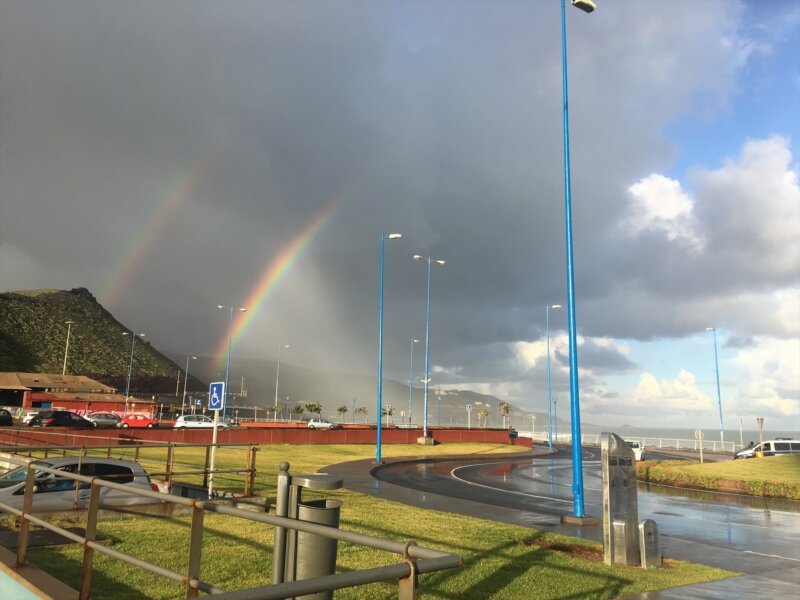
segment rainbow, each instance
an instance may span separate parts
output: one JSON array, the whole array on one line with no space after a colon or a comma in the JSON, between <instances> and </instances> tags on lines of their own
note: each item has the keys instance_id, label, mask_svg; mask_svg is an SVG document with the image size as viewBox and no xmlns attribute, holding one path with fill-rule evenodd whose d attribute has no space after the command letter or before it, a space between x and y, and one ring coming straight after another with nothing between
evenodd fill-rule
<instances>
[{"instance_id":1,"label":"rainbow","mask_svg":"<svg viewBox=\"0 0 800 600\"><path fill-rule=\"evenodd\" d=\"M155 241L180 208L195 189L206 171L211 159L217 153L209 151L193 164L189 170L178 179L165 196L161 205L152 215L144 229L139 235L134 237L115 267L110 271L114 274L100 290L101 304L112 309L118 302L125 290L129 286L133 275L141 266L146 258L148 249L155 247Z\"/></svg>"},{"instance_id":2,"label":"rainbow","mask_svg":"<svg viewBox=\"0 0 800 600\"><path fill-rule=\"evenodd\" d=\"M316 214L280 253L268 264L242 306L248 308L246 313L234 313L234 319L230 335L231 344L236 343L247 329L265 302L269 294L289 269L299 258L334 215L340 203L341 193L331 201L323 210ZM228 336L227 331L218 344L215 356L221 357L220 364L224 366L227 357L228 347Z\"/></svg>"}]
</instances>

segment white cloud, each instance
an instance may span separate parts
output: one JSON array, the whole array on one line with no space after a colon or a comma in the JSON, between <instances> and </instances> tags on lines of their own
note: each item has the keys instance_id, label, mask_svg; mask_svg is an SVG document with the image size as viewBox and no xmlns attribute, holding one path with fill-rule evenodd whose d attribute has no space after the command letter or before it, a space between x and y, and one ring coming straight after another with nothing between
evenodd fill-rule
<instances>
[{"instance_id":1,"label":"white cloud","mask_svg":"<svg viewBox=\"0 0 800 600\"><path fill-rule=\"evenodd\" d=\"M743 382L736 390L731 399L737 413L755 415L754 407L761 408L761 417L764 411L778 417L789 417L794 419L793 428L800 426L800 339L785 339L759 338L753 347L742 349L728 363L734 368L736 380Z\"/></svg>"},{"instance_id":2,"label":"white cloud","mask_svg":"<svg viewBox=\"0 0 800 600\"><path fill-rule=\"evenodd\" d=\"M634 404L640 407L658 408L660 410L682 411L702 413L713 409L714 403L708 395L698 389L694 374L682 369L677 377L671 381L664 379L659 380L650 373L643 373L636 388L632 391L631 398Z\"/></svg>"},{"instance_id":3,"label":"white cloud","mask_svg":"<svg viewBox=\"0 0 800 600\"><path fill-rule=\"evenodd\" d=\"M682 242L693 248L701 249L704 243L697 231L697 224L693 213L694 203L692 199L682 188L680 182L658 174L651 174L629 187L630 203L629 212L622 225L629 235L635 236L647 231L653 231L665 235L668 240Z\"/></svg>"}]
</instances>

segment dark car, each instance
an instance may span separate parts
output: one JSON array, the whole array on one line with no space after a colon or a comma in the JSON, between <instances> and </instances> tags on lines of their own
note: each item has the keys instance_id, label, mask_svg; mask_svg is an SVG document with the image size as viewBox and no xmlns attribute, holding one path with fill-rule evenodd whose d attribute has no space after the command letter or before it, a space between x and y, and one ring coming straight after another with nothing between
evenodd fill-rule
<instances>
[{"instance_id":1,"label":"dark car","mask_svg":"<svg viewBox=\"0 0 800 600\"><path fill-rule=\"evenodd\" d=\"M13 426L13 418L10 412L4 409L0 409L0 426Z\"/></svg>"},{"instance_id":2,"label":"dark car","mask_svg":"<svg viewBox=\"0 0 800 600\"><path fill-rule=\"evenodd\" d=\"M94 426L92 422L70 411L64 410L43 410L30 420L29 426L34 427L60 427L83 428L93 428Z\"/></svg>"},{"instance_id":3,"label":"dark car","mask_svg":"<svg viewBox=\"0 0 800 600\"><path fill-rule=\"evenodd\" d=\"M112 413L96 412L94 413L87 414L85 418L93 423L95 427L101 428L104 427L116 427L121 420L120 416Z\"/></svg>"}]
</instances>

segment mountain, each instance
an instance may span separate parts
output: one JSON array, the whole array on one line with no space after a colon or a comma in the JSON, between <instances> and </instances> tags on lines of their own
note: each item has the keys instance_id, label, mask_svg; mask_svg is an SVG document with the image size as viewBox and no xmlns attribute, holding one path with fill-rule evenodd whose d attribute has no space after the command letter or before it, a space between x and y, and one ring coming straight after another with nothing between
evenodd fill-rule
<instances>
[{"instance_id":1,"label":"mountain","mask_svg":"<svg viewBox=\"0 0 800 600\"><path fill-rule=\"evenodd\" d=\"M88 376L124 392L131 355L131 330L118 321L84 287L68 290L46 289L0 293L0 371L59 373L63 369L69 322L69 347L66 373ZM375 374L335 373L310 369L282 361L276 397L276 362L238 358L231 363L229 405L241 409L241 416L263 416L277 405L280 417L302 403L320 403L323 416L342 421L376 422L377 380ZM136 338L130 391L139 395L159 395L167 402L182 390L183 379L177 380L177 374L185 368L186 354L160 353L146 339ZM430 387L428 397L428 425L467 425L467 405L471 406L472 426L477 426L476 417L483 407L489 408L488 427L503 426L499 398L470 391ZM225 373L218 370L218 357L198 357L189 364L188 392L192 397L205 398L209 381L223 381ZM396 424L409 421L409 388L407 383L384 378L381 404L392 409L390 421ZM411 392L411 421L416 424L423 423L424 389L415 386ZM531 413L512 407L508 423L523 429L530 428ZM536 414L537 427L546 422L546 416ZM359 408L367 411L366 415L353 413ZM340 407L348 409L343 413L338 412Z\"/></svg>"},{"instance_id":2,"label":"mountain","mask_svg":"<svg viewBox=\"0 0 800 600\"><path fill-rule=\"evenodd\" d=\"M45 289L0 293L0 371L62 373L69 328L69 345L66 373L85 375L123 391L126 385L132 345L131 331L114 318L85 288L77 288L68 291ZM137 338L134 348L133 363L135 367L131 380L131 392L146 393L174 392L177 373L181 368L153 347L145 339ZM196 389L204 389L203 381L189 379ZM67 321L73 321L68 328Z\"/></svg>"}]
</instances>

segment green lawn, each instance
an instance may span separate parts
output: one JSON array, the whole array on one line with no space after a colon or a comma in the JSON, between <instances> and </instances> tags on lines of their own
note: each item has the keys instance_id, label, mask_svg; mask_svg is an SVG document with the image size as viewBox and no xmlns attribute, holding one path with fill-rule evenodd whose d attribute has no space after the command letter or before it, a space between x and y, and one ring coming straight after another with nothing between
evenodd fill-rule
<instances>
[{"instance_id":1,"label":"green lawn","mask_svg":"<svg viewBox=\"0 0 800 600\"><path fill-rule=\"evenodd\" d=\"M732 576L731 572L673 560L666 561L666 568L646 570L636 568L604 566L601 545L573 538L558 536L527 528L412 507L343 490L323 494L342 501L341 528L401 541L414 540L422 545L460 554L465 559L463 568L420 576L421 595L427 598L462 599L614 598L623 595ZM202 578L226 589L240 589L270 582L273 528L247 521L208 513L203 544ZM188 518L138 517L100 522L98 527L105 544L127 553L182 572L187 568ZM258 492L271 497L280 460L289 460L292 473L309 473L329 464L372 456L373 447L361 445L342 446L263 446L258 454ZM120 600L138 598L168 599L182 596L179 586L96 553L92 597ZM76 588L79 579L81 548L73 545L30 550L29 559ZM398 563L398 556L348 544L339 544L338 563L339 572ZM397 584L378 584L336 592L337 599L396 598ZM478 454L507 451L509 447L480 444L448 444L424 449L425 454ZM417 455L419 446L384 446L383 453L386 457ZM220 452L219 467L232 466L241 459L240 453ZM189 461L192 457L181 454L179 462ZM202 461L204 454L197 453L194 458Z\"/></svg>"},{"instance_id":2,"label":"green lawn","mask_svg":"<svg viewBox=\"0 0 800 600\"><path fill-rule=\"evenodd\" d=\"M637 475L640 480L675 485L685 485L711 490L726 490L755 495L800 500L800 455L787 455L743 460L697 463L682 461L645 462L637 466Z\"/></svg>"}]
</instances>

